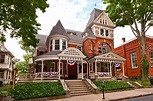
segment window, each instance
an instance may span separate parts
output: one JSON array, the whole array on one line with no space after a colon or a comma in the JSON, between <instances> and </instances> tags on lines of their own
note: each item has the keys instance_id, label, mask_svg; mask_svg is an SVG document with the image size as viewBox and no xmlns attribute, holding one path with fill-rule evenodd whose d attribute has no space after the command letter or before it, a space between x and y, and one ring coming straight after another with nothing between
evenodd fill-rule
<instances>
[{"instance_id":1,"label":"window","mask_svg":"<svg viewBox=\"0 0 153 101\"><path fill-rule=\"evenodd\" d=\"M59 40L55 40L55 50L59 50L60 49L60 45Z\"/></svg>"},{"instance_id":2,"label":"window","mask_svg":"<svg viewBox=\"0 0 153 101\"><path fill-rule=\"evenodd\" d=\"M62 40L62 50L66 49L66 40Z\"/></svg>"},{"instance_id":3,"label":"window","mask_svg":"<svg viewBox=\"0 0 153 101\"><path fill-rule=\"evenodd\" d=\"M53 44L51 39L50 44L50 52L52 50L52 46Z\"/></svg>"},{"instance_id":4,"label":"window","mask_svg":"<svg viewBox=\"0 0 153 101\"><path fill-rule=\"evenodd\" d=\"M103 37L104 35L104 30L102 29L100 29L100 33Z\"/></svg>"},{"instance_id":5,"label":"window","mask_svg":"<svg viewBox=\"0 0 153 101\"><path fill-rule=\"evenodd\" d=\"M81 46L77 46L77 47L81 52L82 48Z\"/></svg>"},{"instance_id":6,"label":"window","mask_svg":"<svg viewBox=\"0 0 153 101\"><path fill-rule=\"evenodd\" d=\"M0 63L4 63L5 61L5 54L0 54Z\"/></svg>"},{"instance_id":7,"label":"window","mask_svg":"<svg viewBox=\"0 0 153 101\"><path fill-rule=\"evenodd\" d=\"M150 53L150 62L152 68L153 66L153 50L151 50Z\"/></svg>"},{"instance_id":8,"label":"window","mask_svg":"<svg viewBox=\"0 0 153 101\"><path fill-rule=\"evenodd\" d=\"M104 42L99 46L98 50L99 54L104 54L111 51L110 46L106 43Z\"/></svg>"},{"instance_id":9,"label":"window","mask_svg":"<svg viewBox=\"0 0 153 101\"><path fill-rule=\"evenodd\" d=\"M105 30L105 35L108 36L109 36L108 30Z\"/></svg>"},{"instance_id":10,"label":"window","mask_svg":"<svg viewBox=\"0 0 153 101\"><path fill-rule=\"evenodd\" d=\"M131 53L131 62L132 68L138 68L137 65L137 61L136 52L132 52L134 53Z\"/></svg>"}]
</instances>

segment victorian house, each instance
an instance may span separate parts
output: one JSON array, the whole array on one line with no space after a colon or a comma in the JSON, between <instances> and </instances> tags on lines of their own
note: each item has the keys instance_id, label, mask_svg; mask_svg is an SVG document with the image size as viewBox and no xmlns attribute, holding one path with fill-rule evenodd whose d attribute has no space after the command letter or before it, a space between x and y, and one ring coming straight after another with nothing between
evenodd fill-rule
<instances>
[{"instance_id":1,"label":"victorian house","mask_svg":"<svg viewBox=\"0 0 153 101\"><path fill-rule=\"evenodd\" d=\"M95 9L91 12L90 18L88 22L84 31L83 32L67 29L65 29L60 20L59 20L56 24L51 30L50 34L48 35L42 35L38 34L37 37L40 40L37 46L35 54L34 63L35 63L34 68L30 71L35 74L34 78L37 79L62 79L60 78L69 79L73 79L94 78L101 78L106 77L110 78L119 74L125 75L124 66L124 64L125 58L122 57L114 53L114 36L113 32L115 27L111 20L103 10Z\"/></svg>"},{"instance_id":2,"label":"victorian house","mask_svg":"<svg viewBox=\"0 0 153 101\"><path fill-rule=\"evenodd\" d=\"M12 79L12 75L13 65L12 58L14 57L12 53L8 50L6 48L4 45L4 43L0 43L0 82L1 80L4 84L9 83L10 83L10 82Z\"/></svg>"}]
</instances>

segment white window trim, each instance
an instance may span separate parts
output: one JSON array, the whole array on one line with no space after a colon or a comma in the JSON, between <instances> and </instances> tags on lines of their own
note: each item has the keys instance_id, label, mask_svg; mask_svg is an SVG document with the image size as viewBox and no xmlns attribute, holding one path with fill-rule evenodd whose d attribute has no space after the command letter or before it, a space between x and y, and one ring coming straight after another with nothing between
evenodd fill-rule
<instances>
[{"instance_id":1,"label":"white window trim","mask_svg":"<svg viewBox=\"0 0 153 101\"><path fill-rule=\"evenodd\" d=\"M150 50L150 67L153 67L152 63L153 65L153 61L151 61L153 58L153 56L151 59L151 52L153 52L153 50Z\"/></svg>"},{"instance_id":2,"label":"white window trim","mask_svg":"<svg viewBox=\"0 0 153 101\"><path fill-rule=\"evenodd\" d=\"M131 65L132 69L138 68L138 66L134 67L133 68L133 63L132 54L135 54L136 56L136 60L137 60L137 56L136 52L133 52L130 54L131 58ZM138 61L136 61L136 62L137 62Z\"/></svg>"}]
</instances>

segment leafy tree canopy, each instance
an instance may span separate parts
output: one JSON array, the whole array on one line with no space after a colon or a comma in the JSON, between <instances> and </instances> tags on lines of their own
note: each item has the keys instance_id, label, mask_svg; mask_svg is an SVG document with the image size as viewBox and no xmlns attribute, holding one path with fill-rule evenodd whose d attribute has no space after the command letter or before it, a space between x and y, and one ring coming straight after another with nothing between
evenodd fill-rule
<instances>
[{"instance_id":1,"label":"leafy tree canopy","mask_svg":"<svg viewBox=\"0 0 153 101\"><path fill-rule=\"evenodd\" d=\"M37 24L36 17L37 19L36 9L40 9L43 12L45 12L45 9L49 6L46 1L48 0L0 0L0 39L2 42L6 41L5 36L5 34L8 30L11 31L10 36L11 37L21 38L26 46L30 46L30 45L35 47L37 42L39 41L36 37L37 32L39 29L40 24L38 22Z\"/></svg>"},{"instance_id":2,"label":"leafy tree canopy","mask_svg":"<svg viewBox=\"0 0 153 101\"><path fill-rule=\"evenodd\" d=\"M135 36L140 37L138 36L145 35L145 33L150 27L151 26L153 25L153 0L103 0L104 5L105 4L109 4L108 5L106 9L106 12L108 12L108 14L112 21L118 26L122 26L124 27L126 25L130 25L131 28ZM138 28L137 22L138 23L142 24L141 25L141 32ZM133 24L134 26L134 27L132 26ZM142 32L144 33L141 33Z\"/></svg>"}]
</instances>

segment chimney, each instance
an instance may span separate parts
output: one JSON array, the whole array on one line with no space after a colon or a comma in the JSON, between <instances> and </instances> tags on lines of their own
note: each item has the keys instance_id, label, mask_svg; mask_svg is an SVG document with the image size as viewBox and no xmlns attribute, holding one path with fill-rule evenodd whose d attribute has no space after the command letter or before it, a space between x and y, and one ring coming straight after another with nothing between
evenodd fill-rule
<instances>
[{"instance_id":1,"label":"chimney","mask_svg":"<svg viewBox=\"0 0 153 101\"><path fill-rule=\"evenodd\" d=\"M125 42L125 38L122 38L123 44Z\"/></svg>"}]
</instances>

